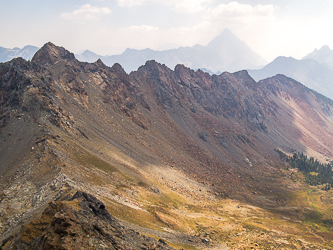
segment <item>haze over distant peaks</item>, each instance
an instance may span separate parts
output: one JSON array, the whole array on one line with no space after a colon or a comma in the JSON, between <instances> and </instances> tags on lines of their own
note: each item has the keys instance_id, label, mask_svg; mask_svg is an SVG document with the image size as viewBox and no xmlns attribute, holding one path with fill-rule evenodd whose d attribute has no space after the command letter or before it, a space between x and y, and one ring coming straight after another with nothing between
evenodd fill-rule
<instances>
[{"instance_id":1,"label":"haze over distant peaks","mask_svg":"<svg viewBox=\"0 0 333 250\"><path fill-rule=\"evenodd\" d=\"M280 74L283 74L296 80L300 82L306 86L332 99L333 99L333 85L331 84L333 81L333 51L326 44L319 49L320 50L316 49L307 55L300 60L295 59L291 57L285 57L281 56L277 58L263 68L259 70L248 70L249 74L257 81Z\"/></svg>"},{"instance_id":2,"label":"haze over distant peaks","mask_svg":"<svg viewBox=\"0 0 333 250\"><path fill-rule=\"evenodd\" d=\"M324 64L324 65L333 69L333 50L330 49L328 45L323 45L319 50L315 49L313 52L302 58L303 59L313 59L320 63Z\"/></svg>"},{"instance_id":3,"label":"haze over distant peaks","mask_svg":"<svg viewBox=\"0 0 333 250\"><path fill-rule=\"evenodd\" d=\"M174 68L178 64L183 64L188 67L196 69L205 69L211 72L221 72L226 71L233 72L247 68L256 69L261 67L266 64L265 60L260 56L254 52L242 41L228 29L225 29L222 33L212 40L207 46L197 45L190 47L181 47L177 49L174 49L159 51L148 49L139 50L127 48L121 55L104 56L100 56L88 50L81 54L76 56L77 59L81 61L93 62L100 58L106 65L111 66L117 62L121 64L127 72L137 70L139 66L144 65L147 60L155 60L166 65L170 68Z\"/></svg>"},{"instance_id":4,"label":"haze over distant peaks","mask_svg":"<svg viewBox=\"0 0 333 250\"><path fill-rule=\"evenodd\" d=\"M300 82L306 86L332 99L333 99L333 85L331 84L333 81L333 70L323 64L319 63L317 60L309 59L298 60L291 57L284 57L280 56L282 57L278 57L273 61L260 70L248 70L249 74L257 81L280 74L282 74L292 78Z\"/></svg>"},{"instance_id":5,"label":"haze over distant peaks","mask_svg":"<svg viewBox=\"0 0 333 250\"><path fill-rule=\"evenodd\" d=\"M16 47L12 49L1 47L0 48L0 62L4 62L12 60L14 58L21 57L25 59L26 60L31 60L33 56L39 48L34 46L28 45L21 49Z\"/></svg>"}]
</instances>

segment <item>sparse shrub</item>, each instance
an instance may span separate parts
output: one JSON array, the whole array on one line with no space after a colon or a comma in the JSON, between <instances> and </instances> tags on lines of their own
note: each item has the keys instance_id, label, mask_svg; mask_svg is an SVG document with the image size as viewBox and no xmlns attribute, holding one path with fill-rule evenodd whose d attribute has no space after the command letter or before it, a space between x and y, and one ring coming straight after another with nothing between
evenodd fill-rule
<instances>
[{"instance_id":1,"label":"sparse shrub","mask_svg":"<svg viewBox=\"0 0 333 250\"><path fill-rule=\"evenodd\" d=\"M206 142L208 141L208 137L209 137L208 133L205 131L200 132L198 134L199 138Z\"/></svg>"}]
</instances>

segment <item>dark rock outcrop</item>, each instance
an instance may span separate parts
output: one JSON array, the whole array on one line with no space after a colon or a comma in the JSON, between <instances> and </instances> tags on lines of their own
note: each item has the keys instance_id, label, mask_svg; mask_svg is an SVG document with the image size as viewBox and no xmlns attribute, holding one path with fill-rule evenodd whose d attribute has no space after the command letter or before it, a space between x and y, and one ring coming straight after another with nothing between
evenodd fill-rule
<instances>
[{"instance_id":1,"label":"dark rock outcrop","mask_svg":"<svg viewBox=\"0 0 333 250\"><path fill-rule=\"evenodd\" d=\"M12 249L66 249L71 250L82 249L124 249L169 250L173 249L166 244L164 240L156 241L155 239L141 235L133 230L129 230L120 225L116 219L110 215L106 209L104 204L95 197L84 192L77 192L71 199L49 203L48 207L44 210L40 218L34 220L22 228L17 236L8 238L5 245L5 248L10 245Z\"/></svg>"}]
</instances>

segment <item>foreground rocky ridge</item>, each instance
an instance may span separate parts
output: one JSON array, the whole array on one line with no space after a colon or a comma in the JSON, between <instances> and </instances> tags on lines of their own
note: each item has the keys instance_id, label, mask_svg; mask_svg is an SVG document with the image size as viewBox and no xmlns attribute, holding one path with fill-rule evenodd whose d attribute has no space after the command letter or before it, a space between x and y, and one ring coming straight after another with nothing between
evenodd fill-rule
<instances>
[{"instance_id":1,"label":"foreground rocky ridge","mask_svg":"<svg viewBox=\"0 0 333 250\"><path fill-rule=\"evenodd\" d=\"M300 192L306 187L295 184L279 166L279 160L273 149L279 148L287 152L302 151L323 160L332 158L332 101L307 88L291 79L280 75L256 83L245 71L211 76L199 70L195 71L178 64L174 71L154 61L150 61L131 74L126 74L119 64L107 68L100 60L90 64L77 61L73 54L62 48L49 43L36 53L31 63L19 58L0 65L0 91L1 97L0 123L1 201L0 205L2 241L15 234L34 217L38 217L49 203L59 199L68 189L85 191L96 196L113 209L108 211L119 218L159 231L181 232L186 235L187 244L198 247L226 247L221 245L225 241L236 242L238 238L221 226L228 221L230 226L228 230L243 230L234 217L234 209L226 210L230 216L223 219L220 210L229 207L237 207L233 202L240 202L246 211L255 218L269 212L268 218L280 215L290 218L290 227L294 227L294 222L306 220L319 213L326 221L330 216L306 203L294 203L295 192ZM279 235L277 227L263 244L283 247L300 245L309 247L313 243L326 246L330 243L329 237L317 234L304 243ZM333 207L325 192L320 200L323 209ZM217 228L206 236L200 230L208 230L208 224ZM198 213L205 217L205 222L199 222ZM302 234L298 231L291 236ZM285 241L275 241L276 237Z\"/></svg>"},{"instance_id":2,"label":"foreground rocky ridge","mask_svg":"<svg viewBox=\"0 0 333 250\"><path fill-rule=\"evenodd\" d=\"M142 236L132 230L128 230L119 224L116 219L109 214L103 203L94 197L84 192L77 192L71 199L48 203L48 207L44 210L40 218L32 221L20 230L18 237L11 237L5 240L5 244L2 249L162 249L172 249L162 240L157 241L149 237Z\"/></svg>"}]
</instances>

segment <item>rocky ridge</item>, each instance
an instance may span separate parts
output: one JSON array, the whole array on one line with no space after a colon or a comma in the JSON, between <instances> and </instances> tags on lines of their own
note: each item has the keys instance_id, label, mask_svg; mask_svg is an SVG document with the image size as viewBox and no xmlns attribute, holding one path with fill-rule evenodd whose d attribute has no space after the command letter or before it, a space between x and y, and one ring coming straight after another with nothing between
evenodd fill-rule
<instances>
[{"instance_id":1,"label":"rocky ridge","mask_svg":"<svg viewBox=\"0 0 333 250\"><path fill-rule=\"evenodd\" d=\"M167 228L190 235L195 234L190 230L201 230L198 222L191 224L192 208L213 211L220 209L220 205L210 205L209 209L202 204L219 204L229 199L245 203L278 213L286 213L296 219L305 219L313 208L300 213L293 211L292 188L280 173L279 161L273 149L279 148L287 152L294 150L303 151L322 159L332 158L332 101L289 78L279 75L256 83L245 71L211 76L200 70L194 71L180 64L173 70L154 61L150 61L128 76L119 64L107 68L100 59L94 63L83 63L78 61L65 49L48 43L37 53L30 63L20 58L0 65L0 122L1 200L0 204L2 241L18 233L21 227L26 227L33 217L39 217L47 206L62 209L65 203L54 204L68 190L78 190L93 194L113 209L108 212L123 219L159 230ZM213 248L227 238L213 237L213 231L204 246ZM204 220L221 221L217 212ZM89 217L89 223L94 221L96 217ZM29 244L38 244L29 238ZM52 235L55 231L51 228L48 232ZM195 245L194 241L186 242Z\"/></svg>"},{"instance_id":2,"label":"rocky ridge","mask_svg":"<svg viewBox=\"0 0 333 250\"><path fill-rule=\"evenodd\" d=\"M131 230L126 229L118 223L116 219L109 214L103 203L94 197L84 192L76 192L73 197L67 200L53 201L49 203L47 207L43 212L40 218L32 221L21 229L19 233L19 237L11 237L5 240L4 249L147 249L173 249L166 244L164 240L155 241L155 239L141 235Z\"/></svg>"}]
</instances>

